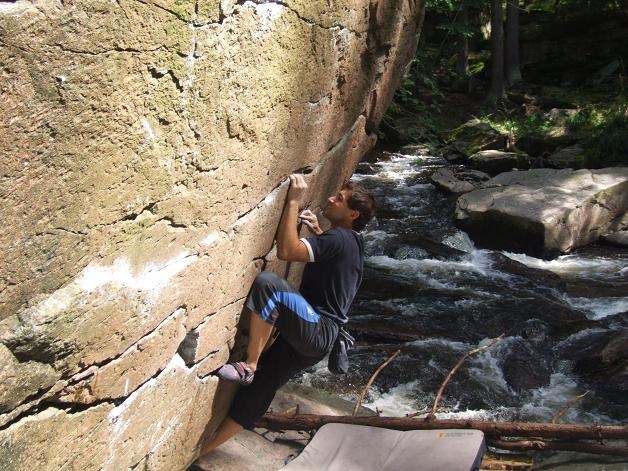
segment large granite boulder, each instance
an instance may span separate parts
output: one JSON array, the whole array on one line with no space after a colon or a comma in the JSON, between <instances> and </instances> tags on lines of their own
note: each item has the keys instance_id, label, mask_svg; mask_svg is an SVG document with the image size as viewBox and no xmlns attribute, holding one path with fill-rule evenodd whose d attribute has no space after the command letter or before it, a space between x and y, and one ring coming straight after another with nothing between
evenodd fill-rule
<instances>
[{"instance_id":1,"label":"large granite boulder","mask_svg":"<svg viewBox=\"0 0 628 471\"><path fill-rule=\"evenodd\" d=\"M484 150L471 155L468 160L469 165L478 170L494 175L514 169L526 169L530 168L530 160L526 153L518 152L510 152L495 150Z\"/></svg>"},{"instance_id":2,"label":"large granite boulder","mask_svg":"<svg viewBox=\"0 0 628 471\"><path fill-rule=\"evenodd\" d=\"M473 119L452 131L447 138L447 145L443 153L446 159L453 162L458 162L463 161L472 155L484 150L505 150L508 143L508 136L491 127L490 125L477 119Z\"/></svg>"},{"instance_id":3,"label":"large granite boulder","mask_svg":"<svg viewBox=\"0 0 628 471\"><path fill-rule=\"evenodd\" d=\"M265 267L285 274L287 265L276 260L272 242L287 191L286 175L309 168L310 193L304 196L316 211L376 141L376 130L417 44L424 2L341 0L337 2L208 0L92 1L53 2L37 0L0 3L0 76L2 84L0 151L3 157L0 251L0 469L11 471L27 469L182 470L194 459L203 432L212 430L223 417L233 390L219 385L212 372L232 354L243 302L254 276ZM287 275L298 281L299 269L295 264Z\"/></svg>"},{"instance_id":4,"label":"large granite boulder","mask_svg":"<svg viewBox=\"0 0 628 471\"><path fill-rule=\"evenodd\" d=\"M546 158L546 164L548 167L561 169L566 168L578 169L585 168L587 163L588 155L584 148L577 144L558 150Z\"/></svg>"},{"instance_id":5,"label":"large granite boulder","mask_svg":"<svg viewBox=\"0 0 628 471\"><path fill-rule=\"evenodd\" d=\"M443 167L434 171L430 176L430 180L437 188L450 193L465 193L473 190L482 183L490 179L489 175L483 172L471 169L461 168L451 168Z\"/></svg>"},{"instance_id":6,"label":"large granite boulder","mask_svg":"<svg viewBox=\"0 0 628 471\"><path fill-rule=\"evenodd\" d=\"M485 183L483 187L463 195L458 199L455 214L456 223L481 245L545 256L568 252L574 248L595 241L617 223L628 209L628 168L619 167L594 170L570 170L539 169L503 173Z\"/></svg>"},{"instance_id":7,"label":"large granite boulder","mask_svg":"<svg viewBox=\"0 0 628 471\"><path fill-rule=\"evenodd\" d=\"M569 135L564 135L556 137L546 136L524 136L516 140L514 147L519 151L524 152L533 157L540 158L544 158L555 152L560 148L569 147L575 143L575 139Z\"/></svg>"},{"instance_id":8,"label":"large granite boulder","mask_svg":"<svg viewBox=\"0 0 628 471\"><path fill-rule=\"evenodd\" d=\"M603 240L608 243L612 245L620 246L624 247L628 247L628 230L622 230L620 231L612 232L603 236Z\"/></svg>"}]
</instances>

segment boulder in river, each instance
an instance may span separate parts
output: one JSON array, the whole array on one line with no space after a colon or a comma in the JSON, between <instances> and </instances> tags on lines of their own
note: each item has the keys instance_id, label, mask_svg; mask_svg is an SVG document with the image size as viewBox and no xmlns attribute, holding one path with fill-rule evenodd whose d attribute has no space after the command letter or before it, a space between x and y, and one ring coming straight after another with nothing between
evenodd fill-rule
<instances>
[{"instance_id":1,"label":"boulder in river","mask_svg":"<svg viewBox=\"0 0 628 471\"><path fill-rule=\"evenodd\" d=\"M628 247L628 230L623 230L621 231L613 232L605 235L603 238L604 241L610 244L619 246Z\"/></svg>"},{"instance_id":2,"label":"boulder in river","mask_svg":"<svg viewBox=\"0 0 628 471\"><path fill-rule=\"evenodd\" d=\"M593 382L599 382L602 386L598 393L609 400L620 403L625 401L628 388L628 331L624 330L620 332L609 332L605 335L597 338L597 342L590 346L588 355L579 359L575 364L576 371L586 378Z\"/></svg>"},{"instance_id":3,"label":"boulder in river","mask_svg":"<svg viewBox=\"0 0 628 471\"><path fill-rule=\"evenodd\" d=\"M549 155L553 153L558 149L562 147L567 147L574 144L574 138L568 134L556 137L548 136L524 136L518 139L515 144L516 149L524 152L533 157L541 157Z\"/></svg>"},{"instance_id":4,"label":"boulder in river","mask_svg":"<svg viewBox=\"0 0 628 471\"><path fill-rule=\"evenodd\" d=\"M586 167L587 157L587 152L578 144L561 149L560 149L548 157L546 161L546 165L552 168L556 168L560 169L567 168L578 169Z\"/></svg>"},{"instance_id":5,"label":"boulder in river","mask_svg":"<svg viewBox=\"0 0 628 471\"><path fill-rule=\"evenodd\" d=\"M543 169L503 173L485 183L482 187L459 197L455 213L456 224L464 230L480 245L544 256L566 253L574 248L596 241L612 227L621 218L628 208L628 168L616 167L595 170Z\"/></svg>"},{"instance_id":6,"label":"boulder in river","mask_svg":"<svg viewBox=\"0 0 628 471\"><path fill-rule=\"evenodd\" d=\"M354 172L355 174L368 175L372 175L376 173L377 171L377 167L375 164L367 162L360 162L357 166Z\"/></svg>"},{"instance_id":7,"label":"boulder in river","mask_svg":"<svg viewBox=\"0 0 628 471\"><path fill-rule=\"evenodd\" d=\"M526 169L530 168L530 159L527 154L520 152L508 152L496 150L483 150L472 155L469 159L469 164L476 169L494 175L511 170L514 168L522 169Z\"/></svg>"},{"instance_id":8,"label":"boulder in river","mask_svg":"<svg viewBox=\"0 0 628 471\"><path fill-rule=\"evenodd\" d=\"M451 132L448 138L449 143L444 153L445 158L450 161L464 161L470 156L482 150L504 150L507 146L508 140L508 136L491 127L489 124L482 122L477 119L469 121Z\"/></svg>"},{"instance_id":9,"label":"boulder in river","mask_svg":"<svg viewBox=\"0 0 628 471\"><path fill-rule=\"evenodd\" d=\"M482 183L490 179L489 175L483 172L471 169L459 168L461 169L442 167L433 172L430 176L430 181L439 189L452 193L465 193L473 190Z\"/></svg>"},{"instance_id":10,"label":"boulder in river","mask_svg":"<svg viewBox=\"0 0 628 471\"><path fill-rule=\"evenodd\" d=\"M522 338L511 337L508 344L509 350L502 360L502 371L505 379L508 384L515 392L519 393L525 390L534 389L548 385L550 383L551 369L550 370L551 363L549 353L544 351L542 355L539 350L540 346L531 344Z\"/></svg>"},{"instance_id":11,"label":"boulder in river","mask_svg":"<svg viewBox=\"0 0 628 471\"><path fill-rule=\"evenodd\" d=\"M559 275L548 270L531 267L506 256L498 252L493 252L489 254L493 268L505 273L528 279L533 282L539 284L558 290L565 290L566 284Z\"/></svg>"},{"instance_id":12,"label":"boulder in river","mask_svg":"<svg viewBox=\"0 0 628 471\"><path fill-rule=\"evenodd\" d=\"M419 156L425 156L430 155L432 151L427 145L423 144L410 144L403 146L399 149L399 153L404 155Z\"/></svg>"}]
</instances>

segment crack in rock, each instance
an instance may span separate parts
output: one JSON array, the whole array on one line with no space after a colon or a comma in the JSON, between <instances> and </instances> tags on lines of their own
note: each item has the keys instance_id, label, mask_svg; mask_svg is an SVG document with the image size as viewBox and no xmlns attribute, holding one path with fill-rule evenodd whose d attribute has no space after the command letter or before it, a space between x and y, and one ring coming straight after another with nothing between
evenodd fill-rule
<instances>
[{"instance_id":1,"label":"crack in rock","mask_svg":"<svg viewBox=\"0 0 628 471\"><path fill-rule=\"evenodd\" d=\"M131 48L114 48L96 52L87 50L72 49L61 44L58 43L50 45L50 46L58 48L65 52L76 54L86 55L93 56L105 55L113 53L124 53L137 54L154 52L162 50L165 48L163 45L153 49L144 49L146 50Z\"/></svg>"},{"instance_id":2,"label":"crack in rock","mask_svg":"<svg viewBox=\"0 0 628 471\"><path fill-rule=\"evenodd\" d=\"M173 10L167 8L163 6L156 3L143 1L144 0L136 0L140 3L145 5L149 7L154 7L159 9L175 17L185 23L188 23L188 19L182 14ZM195 6L195 11L197 8L197 6Z\"/></svg>"},{"instance_id":3,"label":"crack in rock","mask_svg":"<svg viewBox=\"0 0 628 471\"><path fill-rule=\"evenodd\" d=\"M175 75L174 71L170 69L164 70L158 70L157 68L148 66L148 69L152 77L158 80L168 75L172 80L176 87L180 92L184 92L184 88L182 83L180 79Z\"/></svg>"},{"instance_id":4,"label":"crack in rock","mask_svg":"<svg viewBox=\"0 0 628 471\"><path fill-rule=\"evenodd\" d=\"M133 221L137 219L145 213L152 215L153 213L152 211L157 204L164 200L159 200L148 203L138 210L124 216L123 217L108 223L102 224L97 224L92 226L88 226L88 229L100 229L106 227L112 226L122 222Z\"/></svg>"}]
</instances>

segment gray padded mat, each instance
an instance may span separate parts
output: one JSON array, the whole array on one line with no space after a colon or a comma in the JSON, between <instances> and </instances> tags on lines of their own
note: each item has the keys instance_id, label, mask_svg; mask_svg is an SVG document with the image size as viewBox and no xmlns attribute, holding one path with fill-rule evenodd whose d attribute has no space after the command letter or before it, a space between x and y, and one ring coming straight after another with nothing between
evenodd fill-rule
<instances>
[{"instance_id":1,"label":"gray padded mat","mask_svg":"<svg viewBox=\"0 0 628 471\"><path fill-rule=\"evenodd\" d=\"M357 425L333 424L325 424L318 432L298 457L282 469L286 471L312 471L316 470L335 471L356 471L361 470L384 471L427 470L450 471L469 471L478 469L485 449L484 434L476 430L431 430L401 431Z\"/></svg>"}]
</instances>

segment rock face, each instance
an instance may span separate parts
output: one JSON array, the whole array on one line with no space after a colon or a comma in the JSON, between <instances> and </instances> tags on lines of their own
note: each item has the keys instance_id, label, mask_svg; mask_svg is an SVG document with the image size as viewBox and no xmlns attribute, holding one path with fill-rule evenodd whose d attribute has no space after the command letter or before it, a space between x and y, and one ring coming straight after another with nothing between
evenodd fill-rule
<instances>
[{"instance_id":1,"label":"rock face","mask_svg":"<svg viewBox=\"0 0 628 471\"><path fill-rule=\"evenodd\" d=\"M232 389L218 385L211 373L227 359L233 346L243 300L255 275L266 266L285 274L286 266L274 258L273 239L285 196L287 174L310 169L309 207L316 211L375 142L375 130L415 48L422 19L423 2L348 0L337 2L189 1L153 0L146 2L36 2L0 2L0 56L3 100L0 105L2 221L0 275L0 469L109 469L182 470L194 459L202 434L211 432L224 415ZM298 280L297 266L288 275Z\"/></svg>"},{"instance_id":2,"label":"rock face","mask_svg":"<svg viewBox=\"0 0 628 471\"><path fill-rule=\"evenodd\" d=\"M628 208L628 168L617 167L595 170L570 170L534 169L529 171L509 172L501 174L485 183L483 187L461 196L458 200L455 214L456 222L481 244L513 251L521 251L537 255L548 255L567 252L574 248L594 241L617 225Z\"/></svg>"}]
</instances>

